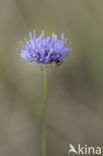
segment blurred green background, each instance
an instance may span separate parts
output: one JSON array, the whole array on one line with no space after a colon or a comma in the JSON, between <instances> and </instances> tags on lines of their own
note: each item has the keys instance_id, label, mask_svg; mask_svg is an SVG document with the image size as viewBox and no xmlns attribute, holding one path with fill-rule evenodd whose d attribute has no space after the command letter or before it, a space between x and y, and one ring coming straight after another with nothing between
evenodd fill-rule
<instances>
[{"instance_id":1,"label":"blurred green background","mask_svg":"<svg viewBox=\"0 0 103 156\"><path fill-rule=\"evenodd\" d=\"M0 156L42 156L42 127L43 105L43 89L44 85L43 72L34 65L29 66L20 61L19 54L16 50L16 48L20 47L19 42L28 36L29 31L33 31L35 29L38 36L43 28L45 30L46 36L51 34L52 32L57 33L59 37L63 31L67 39L72 41L73 52L66 58L64 63L59 67L55 69L49 68L48 71L48 89L49 93L48 122L48 156L67 156L68 152L69 144L72 144L76 147L80 142L82 145L103 146L103 71L103 0L28 0L0 0Z\"/></svg>"}]
</instances>

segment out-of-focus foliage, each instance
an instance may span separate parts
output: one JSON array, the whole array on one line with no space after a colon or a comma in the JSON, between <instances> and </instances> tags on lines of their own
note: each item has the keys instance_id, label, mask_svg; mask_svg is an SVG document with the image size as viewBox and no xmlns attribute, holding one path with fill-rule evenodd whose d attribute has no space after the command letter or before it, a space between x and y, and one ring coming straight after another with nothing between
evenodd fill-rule
<instances>
[{"instance_id":1,"label":"out-of-focus foliage","mask_svg":"<svg viewBox=\"0 0 103 156\"><path fill-rule=\"evenodd\" d=\"M41 150L42 142L42 125L43 103L43 71L35 68L35 66L29 66L20 61L19 55L16 51L16 48L19 47L19 41L26 37L30 31L36 30L39 36L41 29L45 29L46 35L51 35L52 31L60 35L62 31L68 39L72 41L73 52L69 55L61 66L55 69L49 68L48 74L49 90L48 127L48 156L66 156L68 151L68 146L70 143L76 145L79 143L98 146L103 144L103 100L102 96L103 90L103 35L103 0L33 0L0 0L0 156L40 156L42 152Z\"/></svg>"}]
</instances>

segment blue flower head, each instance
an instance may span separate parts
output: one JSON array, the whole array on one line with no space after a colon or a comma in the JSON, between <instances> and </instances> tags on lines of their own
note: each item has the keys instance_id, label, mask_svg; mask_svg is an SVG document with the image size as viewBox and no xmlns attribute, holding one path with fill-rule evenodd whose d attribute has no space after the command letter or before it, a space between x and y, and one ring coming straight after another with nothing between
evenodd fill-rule
<instances>
[{"instance_id":1,"label":"blue flower head","mask_svg":"<svg viewBox=\"0 0 103 156\"><path fill-rule=\"evenodd\" d=\"M29 35L30 39L28 42L25 38L23 43L22 41L21 43L22 49L19 50L20 54L20 57L24 58L28 63L36 63L43 67L46 66L54 66L59 65L63 62L65 57L72 51L71 46L71 42L69 43L69 47L66 46L66 40L63 33L61 35L61 40L58 40L56 34L52 33L52 38L49 37L45 38L44 37L44 32L43 30L40 36L36 38L35 35L35 30L32 36L32 34L30 31Z\"/></svg>"}]
</instances>

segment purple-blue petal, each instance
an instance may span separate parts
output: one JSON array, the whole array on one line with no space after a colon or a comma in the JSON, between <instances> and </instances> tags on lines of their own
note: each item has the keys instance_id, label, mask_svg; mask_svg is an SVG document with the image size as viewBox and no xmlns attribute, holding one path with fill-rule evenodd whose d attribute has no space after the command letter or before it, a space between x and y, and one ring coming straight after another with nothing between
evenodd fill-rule
<instances>
[{"instance_id":1,"label":"purple-blue petal","mask_svg":"<svg viewBox=\"0 0 103 156\"><path fill-rule=\"evenodd\" d=\"M28 42L25 38L24 42L25 43L21 42L22 49L19 50L20 54L20 57L24 58L25 60L30 61L30 65L32 63L37 63L40 65L38 66L45 65L49 65L54 63L57 64L61 64L64 60L64 59L72 50L71 46L71 42L70 41L68 49L66 45L65 45L67 40L64 37L64 33L61 34L61 40L58 40L56 34L52 33L52 38L49 37L45 38L44 37L44 31L42 31L40 36L36 38L35 35L35 30L32 36L32 34L30 31L29 36L30 40Z\"/></svg>"}]
</instances>

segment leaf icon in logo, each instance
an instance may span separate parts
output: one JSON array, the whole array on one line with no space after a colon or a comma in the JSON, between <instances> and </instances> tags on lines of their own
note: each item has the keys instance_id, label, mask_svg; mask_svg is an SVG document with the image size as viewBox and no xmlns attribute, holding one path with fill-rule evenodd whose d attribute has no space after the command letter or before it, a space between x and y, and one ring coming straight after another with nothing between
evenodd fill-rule
<instances>
[{"instance_id":1,"label":"leaf icon in logo","mask_svg":"<svg viewBox=\"0 0 103 156\"><path fill-rule=\"evenodd\" d=\"M68 154L72 152L77 153L78 153L75 149L73 145L71 144L69 144L70 150L69 148Z\"/></svg>"}]
</instances>

